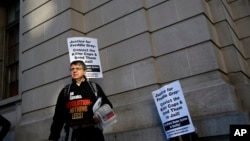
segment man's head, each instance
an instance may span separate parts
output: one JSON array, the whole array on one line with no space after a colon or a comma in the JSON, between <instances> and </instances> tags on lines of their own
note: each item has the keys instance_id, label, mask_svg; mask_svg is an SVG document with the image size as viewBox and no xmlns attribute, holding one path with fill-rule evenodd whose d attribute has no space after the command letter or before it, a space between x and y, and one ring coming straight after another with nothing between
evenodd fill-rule
<instances>
[{"instance_id":1,"label":"man's head","mask_svg":"<svg viewBox=\"0 0 250 141\"><path fill-rule=\"evenodd\" d=\"M79 80L83 79L86 73L86 66L84 62L82 61L73 61L72 63L71 61L70 67L71 75L72 79Z\"/></svg>"}]
</instances>

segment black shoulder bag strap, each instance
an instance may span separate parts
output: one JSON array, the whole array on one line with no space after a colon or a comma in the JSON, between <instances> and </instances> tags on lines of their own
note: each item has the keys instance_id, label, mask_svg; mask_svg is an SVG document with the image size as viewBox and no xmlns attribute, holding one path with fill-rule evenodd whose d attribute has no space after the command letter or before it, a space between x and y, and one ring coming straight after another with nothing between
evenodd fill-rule
<instances>
[{"instance_id":1,"label":"black shoulder bag strap","mask_svg":"<svg viewBox=\"0 0 250 141\"><path fill-rule=\"evenodd\" d=\"M69 95L70 88L71 84L67 84L64 88L63 90L64 92L64 96L66 99Z\"/></svg>"},{"instance_id":2,"label":"black shoulder bag strap","mask_svg":"<svg viewBox=\"0 0 250 141\"><path fill-rule=\"evenodd\" d=\"M88 81L89 84L92 90L96 97L98 97L98 90L96 85L97 84L91 81Z\"/></svg>"}]
</instances>

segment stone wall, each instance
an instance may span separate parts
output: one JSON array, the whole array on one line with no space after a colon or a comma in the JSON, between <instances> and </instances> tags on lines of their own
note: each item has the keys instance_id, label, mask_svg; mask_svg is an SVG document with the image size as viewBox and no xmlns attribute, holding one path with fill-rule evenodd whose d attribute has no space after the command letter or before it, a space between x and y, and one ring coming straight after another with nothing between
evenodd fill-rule
<instances>
[{"instance_id":1,"label":"stone wall","mask_svg":"<svg viewBox=\"0 0 250 141\"><path fill-rule=\"evenodd\" d=\"M207 140L211 139L226 140L229 132L229 125L236 123L249 123L248 110L250 106L248 98L250 88L249 83L250 70L249 53L249 21L249 1L245 0L152 0L84 0L80 1L58 0L26 0L21 2L21 9L20 68L21 72L20 81L20 92L22 96L22 116L16 127L16 141L23 141L33 140L38 141L47 140L55 103L60 89L66 84L70 82L69 71L69 59L67 48L66 38L74 36L85 36L97 38L104 75L104 79L95 79L102 87L111 100L118 115L118 122L113 126L104 130L107 141L123 141L127 140L140 141L153 141L166 140L156 108L152 98L151 92L166 84L176 80L180 80L191 115L199 136Z\"/></svg>"}]
</instances>

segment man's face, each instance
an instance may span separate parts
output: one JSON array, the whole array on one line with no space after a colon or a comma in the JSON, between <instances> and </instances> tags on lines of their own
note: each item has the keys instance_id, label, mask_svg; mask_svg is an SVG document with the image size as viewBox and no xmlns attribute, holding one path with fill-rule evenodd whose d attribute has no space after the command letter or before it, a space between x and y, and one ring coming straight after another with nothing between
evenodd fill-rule
<instances>
[{"instance_id":1,"label":"man's face","mask_svg":"<svg viewBox=\"0 0 250 141\"><path fill-rule=\"evenodd\" d=\"M76 79L82 79L86 72L83 67L82 65L78 64L73 64L73 66L72 64L70 68L71 74L72 79L78 80Z\"/></svg>"}]
</instances>

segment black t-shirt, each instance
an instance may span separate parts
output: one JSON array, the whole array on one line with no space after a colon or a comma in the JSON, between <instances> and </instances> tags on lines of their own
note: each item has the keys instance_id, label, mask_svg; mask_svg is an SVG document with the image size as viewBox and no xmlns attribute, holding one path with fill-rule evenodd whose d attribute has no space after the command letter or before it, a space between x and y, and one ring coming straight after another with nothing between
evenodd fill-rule
<instances>
[{"instance_id":1,"label":"black t-shirt","mask_svg":"<svg viewBox=\"0 0 250 141\"><path fill-rule=\"evenodd\" d=\"M111 103L107 98L100 86L97 83L96 86L98 92L97 96L94 93L94 89L90 82L86 81L82 82L80 86L79 86L73 81L71 85L70 86L69 90L62 89L58 97L57 101L52 125L51 126L51 132L49 138L51 140L57 141L59 139L61 130L64 124L65 123L70 126L80 125L85 124L95 124L95 122L93 118L93 113L92 108L94 104L98 97L102 97L102 104L108 104L112 107Z\"/></svg>"}]
</instances>

